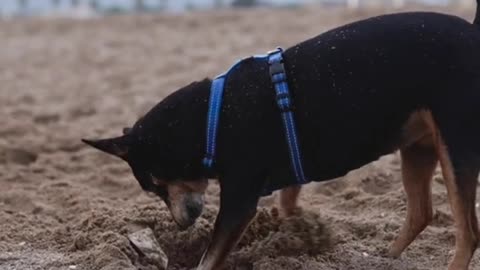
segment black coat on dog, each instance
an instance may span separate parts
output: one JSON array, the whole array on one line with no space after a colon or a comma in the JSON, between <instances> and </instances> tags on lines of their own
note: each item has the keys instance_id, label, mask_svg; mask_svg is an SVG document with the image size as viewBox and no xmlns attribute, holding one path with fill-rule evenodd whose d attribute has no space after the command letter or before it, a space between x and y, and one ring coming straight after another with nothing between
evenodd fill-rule
<instances>
[{"instance_id":1,"label":"black coat on dog","mask_svg":"<svg viewBox=\"0 0 480 270\"><path fill-rule=\"evenodd\" d=\"M449 270L466 269L479 238L474 206L476 179L480 165L480 35L480 26L456 17L433 13L403 13L376 17L342 26L287 49L284 53L284 61L294 105L294 113L306 177L313 181L322 181L341 176L384 155L400 149L402 154L405 187L409 201L407 222L390 250L391 256L398 256L431 219L430 178L438 159L442 165L457 226L457 251ZM221 186L220 211L216 221L212 242L203 257L198 269L218 269L254 215L258 200L265 190L277 190L291 185L294 180L282 123L266 62L248 58L227 79L221 111L215 165L213 170L206 170L201 163L205 153L207 113L211 83L209 79L193 83L171 94L140 119L126 135L118 138L86 142L102 150L120 157L129 163L142 188L156 193L164 199L176 221L183 227L191 225L200 214L206 178L218 178Z\"/></svg>"}]
</instances>

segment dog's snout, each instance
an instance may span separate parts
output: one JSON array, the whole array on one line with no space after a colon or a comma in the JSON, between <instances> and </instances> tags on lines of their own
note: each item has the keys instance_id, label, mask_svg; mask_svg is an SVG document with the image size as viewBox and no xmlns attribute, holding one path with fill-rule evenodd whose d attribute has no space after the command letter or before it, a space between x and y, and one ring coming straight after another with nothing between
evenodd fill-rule
<instances>
[{"instance_id":1,"label":"dog's snout","mask_svg":"<svg viewBox=\"0 0 480 270\"><path fill-rule=\"evenodd\" d=\"M190 218L191 219L195 219L200 216L200 215L202 211L202 206L198 204L187 204L186 207L187 214Z\"/></svg>"},{"instance_id":2,"label":"dog's snout","mask_svg":"<svg viewBox=\"0 0 480 270\"><path fill-rule=\"evenodd\" d=\"M167 204L172 214L172 216L181 229L185 229L189 227L194 224L197 218L201 215L203 208L204 202L202 194L188 193L173 199L170 204Z\"/></svg>"}]
</instances>

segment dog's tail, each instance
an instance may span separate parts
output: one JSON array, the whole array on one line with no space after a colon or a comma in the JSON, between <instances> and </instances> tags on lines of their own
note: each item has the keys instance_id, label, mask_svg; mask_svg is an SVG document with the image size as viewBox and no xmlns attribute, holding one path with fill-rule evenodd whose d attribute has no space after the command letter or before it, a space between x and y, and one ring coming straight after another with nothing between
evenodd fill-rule
<instances>
[{"instance_id":1,"label":"dog's tail","mask_svg":"<svg viewBox=\"0 0 480 270\"><path fill-rule=\"evenodd\" d=\"M475 1L477 2L476 13L475 18L473 23L476 25L480 26L480 0Z\"/></svg>"}]
</instances>

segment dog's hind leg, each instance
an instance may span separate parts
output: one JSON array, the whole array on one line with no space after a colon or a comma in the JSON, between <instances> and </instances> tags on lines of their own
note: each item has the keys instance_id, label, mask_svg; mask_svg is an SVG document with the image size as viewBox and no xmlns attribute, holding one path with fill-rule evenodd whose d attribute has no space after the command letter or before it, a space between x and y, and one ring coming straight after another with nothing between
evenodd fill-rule
<instances>
[{"instance_id":1,"label":"dog's hind leg","mask_svg":"<svg viewBox=\"0 0 480 270\"><path fill-rule=\"evenodd\" d=\"M295 186L290 186L281 190L280 193L280 200L279 198L280 203L281 211L284 216L290 216L300 211L300 207L298 205L298 199L301 189L301 185L293 185Z\"/></svg>"},{"instance_id":2,"label":"dog's hind leg","mask_svg":"<svg viewBox=\"0 0 480 270\"><path fill-rule=\"evenodd\" d=\"M389 256L398 257L416 237L420 233L422 232L432 219L431 179L438 160L431 135L427 135L426 137L411 145L405 147L401 149L403 185L407 196L407 216L404 224L398 236L389 249Z\"/></svg>"},{"instance_id":3,"label":"dog's hind leg","mask_svg":"<svg viewBox=\"0 0 480 270\"><path fill-rule=\"evenodd\" d=\"M440 160L447 189L452 212L455 220L456 230L456 248L454 257L448 268L450 270L467 270L471 259L479 242L479 230L475 207L477 181L480 165L477 158L472 155L470 151L463 151L457 148L453 145L446 146L441 138L439 138L437 145Z\"/></svg>"}]
</instances>

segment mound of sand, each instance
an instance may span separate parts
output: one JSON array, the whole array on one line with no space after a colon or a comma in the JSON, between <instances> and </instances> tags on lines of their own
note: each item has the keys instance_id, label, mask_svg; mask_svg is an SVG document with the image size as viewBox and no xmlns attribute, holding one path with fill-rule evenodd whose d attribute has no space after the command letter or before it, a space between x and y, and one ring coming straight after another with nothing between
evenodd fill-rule
<instances>
[{"instance_id":1,"label":"mound of sand","mask_svg":"<svg viewBox=\"0 0 480 270\"><path fill-rule=\"evenodd\" d=\"M287 46L315 35L333 26L384 11L352 12L310 9L205 12L185 15L125 16L76 21L63 19L43 20L5 21L0 24L0 62L3 68L0 74L0 127L0 269L86 269L91 270L156 269L155 263L145 259L127 238L128 234L149 227L170 260L170 269L190 269L196 265L208 243L215 216L218 210L218 187L214 182L208 189L206 210L195 225L185 231L179 231L162 202L143 193L124 162L87 148L80 141L80 137L104 137L118 134L165 95L196 78L215 75L225 69L237 58L267 51L279 45ZM334 181L308 185L302 195L303 214L282 220L275 207L276 194L263 199L257 216L234 252L228 257L227 269L350 269L361 270L384 269L443 269L450 258L454 240L452 222L441 175L437 175L434 182L433 197L436 210L434 221L398 261L386 258L382 255L402 224L405 214L405 197L401 187L398 156L392 155ZM474 259L474 269L480 269L480 258L478 254Z\"/></svg>"}]
</instances>

